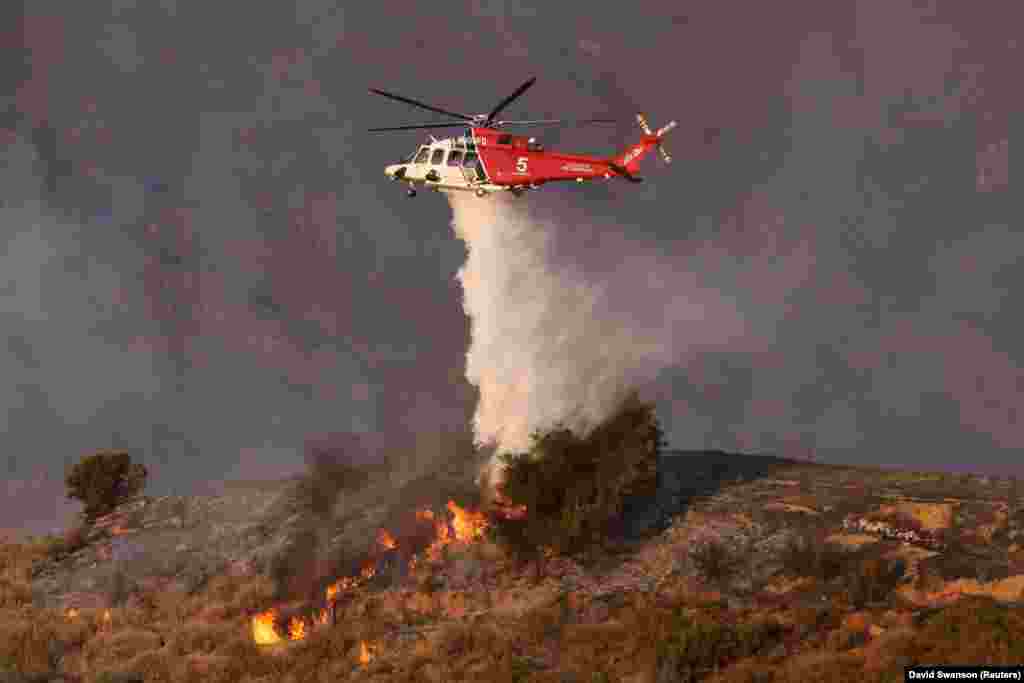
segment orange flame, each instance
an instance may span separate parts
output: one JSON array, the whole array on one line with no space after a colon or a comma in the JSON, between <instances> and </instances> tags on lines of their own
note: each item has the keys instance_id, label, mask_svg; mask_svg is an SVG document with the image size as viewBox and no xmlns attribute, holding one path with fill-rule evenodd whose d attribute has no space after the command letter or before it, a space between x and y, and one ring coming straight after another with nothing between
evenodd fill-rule
<instances>
[{"instance_id":1,"label":"orange flame","mask_svg":"<svg viewBox=\"0 0 1024 683\"><path fill-rule=\"evenodd\" d=\"M365 641L360 641L360 651L358 656L358 660L361 665L365 666L371 661L372 657L369 649Z\"/></svg>"},{"instance_id":2,"label":"orange flame","mask_svg":"<svg viewBox=\"0 0 1024 683\"><path fill-rule=\"evenodd\" d=\"M111 620L111 613L109 609L105 609L103 616L104 621L109 623Z\"/></svg>"},{"instance_id":3,"label":"orange flame","mask_svg":"<svg viewBox=\"0 0 1024 683\"><path fill-rule=\"evenodd\" d=\"M433 521L435 528L435 539L428 547L425 552L426 557L433 560L437 559L444 548L454 543L467 544L482 538L487 527L486 517L484 513L467 510L450 499L446 506L451 515L451 525L447 519L439 518L430 509L423 509L416 512L417 519L421 521ZM410 570L416 567L416 558L410 561Z\"/></svg>"},{"instance_id":4,"label":"orange flame","mask_svg":"<svg viewBox=\"0 0 1024 683\"><path fill-rule=\"evenodd\" d=\"M382 546L388 549L394 549L397 547L397 543L393 536L385 530L381 529L378 534L378 543Z\"/></svg>"},{"instance_id":5,"label":"orange flame","mask_svg":"<svg viewBox=\"0 0 1024 683\"><path fill-rule=\"evenodd\" d=\"M110 535L117 536L123 535L129 533L129 529L126 528L119 525L114 525L109 528Z\"/></svg>"},{"instance_id":6,"label":"orange flame","mask_svg":"<svg viewBox=\"0 0 1024 683\"><path fill-rule=\"evenodd\" d=\"M289 636L292 641L303 640L307 636L305 622L297 617L293 617L289 623Z\"/></svg>"},{"instance_id":7,"label":"orange flame","mask_svg":"<svg viewBox=\"0 0 1024 683\"><path fill-rule=\"evenodd\" d=\"M270 609L253 617L252 624L253 640L259 645L266 645L278 643L281 639L274 627L274 621L276 617L276 610Z\"/></svg>"},{"instance_id":8,"label":"orange flame","mask_svg":"<svg viewBox=\"0 0 1024 683\"><path fill-rule=\"evenodd\" d=\"M70 608L66 610L66 618L72 619L78 617L79 613L78 609L74 608Z\"/></svg>"},{"instance_id":9,"label":"orange flame","mask_svg":"<svg viewBox=\"0 0 1024 683\"><path fill-rule=\"evenodd\" d=\"M450 499L447 504L447 508L453 514L453 523L456 539L461 542L466 543L481 539L487 527L486 516L481 512L472 512L461 507Z\"/></svg>"}]
</instances>

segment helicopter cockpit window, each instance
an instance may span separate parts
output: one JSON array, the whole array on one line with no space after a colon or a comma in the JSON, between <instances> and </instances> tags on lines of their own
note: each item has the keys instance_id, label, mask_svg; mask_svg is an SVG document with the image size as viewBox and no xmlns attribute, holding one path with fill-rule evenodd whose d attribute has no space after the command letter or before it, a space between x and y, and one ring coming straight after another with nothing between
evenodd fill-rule
<instances>
[{"instance_id":1,"label":"helicopter cockpit window","mask_svg":"<svg viewBox=\"0 0 1024 683\"><path fill-rule=\"evenodd\" d=\"M451 151L448 157L447 165L456 167L460 165L462 160L463 152L459 151Z\"/></svg>"},{"instance_id":2,"label":"helicopter cockpit window","mask_svg":"<svg viewBox=\"0 0 1024 683\"><path fill-rule=\"evenodd\" d=\"M426 163L429 155L429 148L423 146L416 155L415 159L413 163L420 164Z\"/></svg>"},{"instance_id":3,"label":"helicopter cockpit window","mask_svg":"<svg viewBox=\"0 0 1024 683\"><path fill-rule=\"evenodd\" d=\"M543 151L543 146L541 143L537 142L536 138L529 138L527 145L528 150L533 151Z\"/></svg>"},{"instance_id":4,"label":"helicopter cockpit window","mask_svg":"<svg viewBox=\"0 0 1024 683\"><path fill-rule=\"evenodd\" d=\"M496 144L503 145L512 145L512 135L502 135L497 138Z\"/></svg>"},{"instance_id":5,"label":"helicopter cockpit window","mask_svg":"<svg viewBox=\"0 0 1024 683\"><path fill-rule=\"evenodd\" d=\"M439 148L434 150L431 159L431 165L440 165L443 161L445 153L444 149Z\"/></svg>"}]
</instances>

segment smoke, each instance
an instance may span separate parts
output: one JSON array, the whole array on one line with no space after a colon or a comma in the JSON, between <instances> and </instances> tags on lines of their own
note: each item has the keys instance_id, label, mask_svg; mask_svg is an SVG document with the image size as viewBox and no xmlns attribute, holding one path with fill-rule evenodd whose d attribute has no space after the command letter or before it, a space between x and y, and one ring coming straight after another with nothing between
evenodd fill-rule
<instances>
[{"instance_id":1,"label":"smoke","mask_svg":"<svg viewBox=\"0 0 1024 683\"><path fill-rule=\"evenodd\" d=\"M467 196L452 196L453 230L469 249L466 263L457 274L464 291L463 307L471 321L471 340L467 355L466 378L479 389L479 401L473 421L476 442L493 446L496 455L528 449L531 433L561 424L582 436L613 413L628 390L648 388L663 368L683 362L699 346L723 344L742 335L745 326L735 307L716 293L700 288L692 277L677 271L654 252L624 240L614 244L615 258L629 266L599 281L574 265L573 248L555 247L556 230L565 233L570 227L530 213L523 202L501 197L482 200ZM624 297L618 287L627 288L632 297Z\"/></svg>"},{"instance_id":2,"label":"smoke","mask_svg":"<svg viewBox=\"0 0 1024 683\"><path fill-rule=\"evenodd\" d=\"M328 584L339 576L352 574L357 565L344 548L331 549L332 526L337 505L346 493L353 493L371 484L372 480L390 470L387 448L364 435L338 432L308 438L305 445L307 472L298 482L293 495L298 521L289 543L273 561L271 570L278 596L302 596L311 601L318 599Z\"/></svg>"}]
</instances>

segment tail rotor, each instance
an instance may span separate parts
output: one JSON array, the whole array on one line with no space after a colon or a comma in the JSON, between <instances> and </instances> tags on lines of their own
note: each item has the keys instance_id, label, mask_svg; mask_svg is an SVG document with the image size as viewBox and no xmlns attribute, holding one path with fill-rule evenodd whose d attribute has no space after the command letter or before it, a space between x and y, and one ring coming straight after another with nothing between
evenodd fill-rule
<instances>
[{"instance_id":1,"label":"tail rotor","mask_svg":"<svg viewBox=\"0 0 1024 683\"><path fill-rule=\"evenodd\" d=\"M661 138L677 126L677 122L673 120L655 132L652 131L644 114L639 112L636 118L641 129L645 135L653 136L657 138L656 145L658 151L665 164L671 164L672 158L664 147Z\"/></svg>"}]
</instances>

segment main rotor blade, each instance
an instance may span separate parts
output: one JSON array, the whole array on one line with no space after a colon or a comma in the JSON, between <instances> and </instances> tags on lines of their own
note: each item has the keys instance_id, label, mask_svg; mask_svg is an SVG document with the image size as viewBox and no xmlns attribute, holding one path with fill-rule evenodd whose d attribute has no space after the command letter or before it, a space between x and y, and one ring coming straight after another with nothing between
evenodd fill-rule
<instances>
[{"instance_id":1,"label":"main rotor blade","mask_svg":"<svg viewBox=\"0 0 1024 683\"><path fill-rule=\"evenodd\" d=\"M511 121L499 121L492 124L496 126L503 125L553 125L560 124L583 125L603 123L618 123L618 121L613 119L566 120L533 120Z\"/></svg>"},{"instance_id":2,"label":"main rotor blade","mask_svg":"<svg viewBox=\"0 0 1024 683\"><path fill-rule=\"evenodd\" d=\"M376 94L398 101L422 108L433 112L468 120L472 120L472 117L464 114L449 111L428 105L418 101L408 98L376 89L370 88L370 92Z\"/></svg>"},{"instance_id":3,"label":"main rotor blade","mask_svg":"<svg viewBox=\"0 0 1024 683\"><path fill-rule=\"evenodd\" d=\"M418 124L392 127L372 128L367 130L367 132L373 132L392 131L437 128L444 128L455 127L466 128L467 122L441 122L433 124Z\"/></svg>"},{"instance_id":4,"label":"main rotor blade","mask_svg":"<svg viewBox=\"0 0 1024 683\"><path fill-rule=\"evenodd\" d=\"M528 89L533 85L536 80L536 76L528 80L515 91L499 103L490 113L487 120L489 122L513 101L523 94Z\"/></svg>"}]
</instances>

